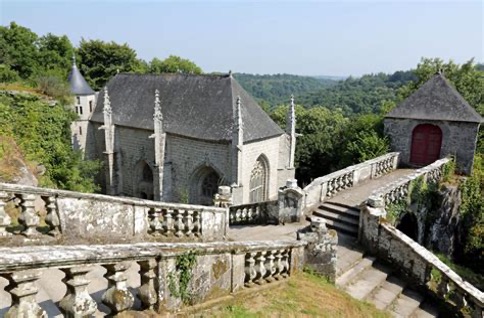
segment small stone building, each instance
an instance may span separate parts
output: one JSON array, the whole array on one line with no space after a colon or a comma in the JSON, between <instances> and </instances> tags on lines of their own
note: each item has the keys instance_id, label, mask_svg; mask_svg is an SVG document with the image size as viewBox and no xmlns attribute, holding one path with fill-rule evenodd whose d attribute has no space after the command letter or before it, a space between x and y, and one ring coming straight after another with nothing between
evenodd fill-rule
<instances>
[{"instance_id":1,"label":"small stone building","mask_svg":"<svg viewBox=\"0 0 484 318\"><path fill-rule=\"evenodd\" d=\"M82 127L83 147L86 158L103 160L104 164L100 180L104 192L111 195L130 196L172 202L185 202L210 205L219 185L231 186L234 204L239 204L277 199L278 188L285 185L287 179L294 179L295 119L293 103L289 115L288 134L278 127L231 75L195 75L173 74L152 75L116 74L98 95L96 106L89 118L89 125L85 135ZM81 116L87 112L83 108Z\"/></svg>"},{"instance_id":2,"label":"small stone building","mask_svg":"<svg viewBox=\"0 0 484 318\"><path fill-rule=\"evenodd\" d=\"M460 173L471 174L478 135L480 125L484 120L464 99L442 74L438 73L394 109L388 113L384 120L385 133L390 137L392 150L401 152L401 164L418 167L427 165L438 159L451 155L456 158L457 168Z\"/></svg>"}]
</instances>

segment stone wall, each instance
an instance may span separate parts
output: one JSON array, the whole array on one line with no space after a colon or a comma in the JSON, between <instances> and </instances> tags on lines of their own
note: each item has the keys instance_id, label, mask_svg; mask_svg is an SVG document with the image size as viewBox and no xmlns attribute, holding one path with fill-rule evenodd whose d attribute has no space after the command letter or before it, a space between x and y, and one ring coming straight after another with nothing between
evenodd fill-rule
<instances>
[{"instance_id":1,"label":"stone wall","mask_svg":"<svg viewBox=\"0 0 484 318\"><path fill-rule=\"evenodd\" d=\"M0 245L45 244L78 244L82 242L99 242L114 243L144 241L201 241L224 240L228 226L228 209L203 206L157 202L148 200L132 199L93 194L89 194L0 183ZM14 224L5 211L5 202L11 202L18 206L20 213L17 221L22 225L22 230L15 230ZM45 202L46 213L41 221L39 212L34 206L34 201L39 198ZM46 226L40 233L38 228L45 222Z\"/></svg>"},{"instance_id":2,"label":"stone wall","mask_svg":"<svg viewBox=\"0 0 484 318\"><path fill-rule=\"evenodd\" d=\"M404 164L410 164L412 133L415 127L420 124L429 124L436 125L442 130L442 144L440 154L440 159L450 155L456 158L457 169L461 172L468 174L472 171L473 162L479 129L479 125L475 123L439 121L425 121L410 119L406 119L384 118L385 134L389 136L391 140L391 146L393 150L401 152L401 162Z\"/></svg>"},{"instance_id":3,"label":"stone wall","mask_svg":"<svg viewBox=\"0 0 484 318\"><path fill-rule=\"evenodd\" d=\"M49 315L76 313L80 316L90 315L100 311L102 315L114 314L129 310L139 310L150 309L161 313L174 312L185 306L199 304L212 299L226 296L238 291L285 280L294 273L302 270L304 263L304 242L288 241L261 241L262 242L174 243L155 243L104 245L81 245L73 246L0 248L0 275L6 278L16 289L0 289L0 315L17 314L26 317L43 317L46 313L38 304L38 286L50 290L46 300L44 290L40 294L44 308L49 308ZM182 269L179 261L188 259L195 261L188 268ZM191 275L184 289L180 275ZM104 276L108 280L103 279L101 265L107 272ZM61 281L64 272L70 279Z\"/></svg>"},{"instance_id":4,"label":"stone wall","mask_svg":"<svg viewBox=\"0 0 484 318\"><path fill-rule=\"evenodd\" d=\"M362 207L360 229L360 241L368 252L378 257L379 259L390 263L410 280L414 286L428 291L459 311L468 312L472 317L482 318L484 305L484 294L476 288L464 280L441 261L432 253L397 229L386 222L386 210L382 207L374 207L367 205Z\"/></svg>"}]
</instances>

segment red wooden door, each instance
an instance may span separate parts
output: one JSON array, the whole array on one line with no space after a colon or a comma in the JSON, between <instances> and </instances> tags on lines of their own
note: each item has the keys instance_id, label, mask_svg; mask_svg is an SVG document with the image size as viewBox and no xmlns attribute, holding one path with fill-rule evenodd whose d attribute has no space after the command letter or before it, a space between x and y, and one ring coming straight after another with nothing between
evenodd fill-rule
<instances>
[{"instance_id":1,"label":"red wooden door","mask_svg":"<svg viewBox=\"0 0 484 318\"><path fill-rule=\"evenodd\" d=\"M411 154L410 163L418 165L426 165L431 163L438 159L439 159L442 139L442 133L441 129L437 126L428 124L423 124L418 126L413 130L412 139Z\"/></svg>"}]
</instances>

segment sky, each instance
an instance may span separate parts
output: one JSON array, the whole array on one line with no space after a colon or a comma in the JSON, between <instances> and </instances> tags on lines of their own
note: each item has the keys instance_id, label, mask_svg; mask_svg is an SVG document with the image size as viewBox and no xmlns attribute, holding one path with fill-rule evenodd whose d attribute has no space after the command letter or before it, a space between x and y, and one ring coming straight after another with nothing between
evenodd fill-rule
<instances>
[{"instance_id":1,"label":"sky","mask_svg":"<svg viewBox=\"0 0 484 318\"><path fill-rule=\"evenodd\" d=\"M428 1L382 1L345 0L335 1L278 1L270 0L248 1L162 1L113 1L50 1L0 0L0 24L6 26L12 21L29 28L40 36L50 32L57 35L66 34L77 47L81 38L126 43L136 51L139 58L147 60L175 55L192 60L206 72L241 72L263 74L287 73L305 75L359 76L363 74L382 72L388 73L415 68L422 57L436 57L461 63L473 58L478 62L484 62L484 0Z\"/></svg>"}]
</instances>

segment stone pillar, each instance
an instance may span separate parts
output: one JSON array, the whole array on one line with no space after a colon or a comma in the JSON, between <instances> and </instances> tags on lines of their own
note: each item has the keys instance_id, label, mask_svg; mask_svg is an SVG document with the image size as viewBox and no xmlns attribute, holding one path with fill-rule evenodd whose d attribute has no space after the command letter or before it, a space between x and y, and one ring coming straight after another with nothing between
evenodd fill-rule
<instances>
[{"instance_id":1,"label":"stone pillar","mask_svg":"<svg viewBox=\"0 0 484 318\"><path fill-rule=\"evenodd\" d=\"M154 139L155 152L154 179L154 199L157 201L163 201L163 188L164 166L165 145L166 139L166 135L163 128L163 116L162 114L158 88L155 91L155 102L153 119L154 121L154 133L149 138Z\"/></svg>"},{"instance_id":2,"label":"stone pillar","mask_svg":"<svg viewBox=\"0 0 484 318\"><path fill-rule=\"evenodd\" d=\"M289 110L287 115L287 119L286 132L290 139L289 152L288 170L289 169L294 169L295 157L296 137L296 133L295 129L296 125L296 119L295 110L294 97L295 96L291 95L291 101Z\"/></svg>"},{"instance_id":3,"label":"stone pillar","mask_svg":"<svg viewBox=\"0 0 484 318\"><path fill-rule=\"evenodd\" d=\"M5 208L5 204L4 200L8 199L8 195L5 191L0 191L0 237L5 237L11 235L6 229L11 224L11 220L10 216L6 213Z\"/></svg>"},{"instance_id":4,"label":"stone pillar","mask_svg":"<svg viewBox=\"0 0 484 318\"><path fill-rule=\"evenodd\" d=\"M278 192L278 205L277 218L279 222L283 224L289 222L300 222L302 217L303 205L305 194L303 190L297 186L297 179L290 179L286 181L286 186L280 188Z\"/></svg>"},{"instance_id":5,"label":"stone pillar","mask_svg":"<svg viewBox=\"0 0 484 318\"><path fill-rule=\"evenodd\" d=\"M232 204L232 197L231 190L229 186L219 186L218 188L218 192L214 197L214 205L217 207L229 208Z\"/></svg>"},{"instance_id":6,"label":"stone pillar","mask_svg":"<svg viewBox=\"0 0 484 318\"><path fill-rule=\"evenodd\" d=\"M243 124L241 112L241 99L238 95L236 102L236 106L234 114L234 122L232 136L232 183L233 193L234 191L238 194L236 200L237 205L243 203L243 199L240 187L242 187L243 160Z\"/></svg>"},{"instance_id":7,"label":"stone pillar","mask_svg":"<svg viewBox=\"0 0 484 318\"><path fill-rule=\"evenodd\" d=\"M108 93L107 86L104 89L104 106L103 110L104 118L104 125L99 128L104 130L105 134L105 152L107 165L106 178L106 186L107 194L114 195L116 194L116 188L114 178L114 137L115 127L112 122L112 110Z\"/></svg>"},{"instance_id":8,"label":"stone pillar","mask_svg":"<svg viewBox=\"0 0 484 318\"><path fill-rule=\"evenodd\" d=\"M372 254L376 254L378 250L379 240L379 227L381 218L386 218L386 212L384 206L384 202L382 198L378 197L370 196L368 200L366 205L362 205L360 215L359 233L358 238L359 242Z\"/></svg>"},{"instance_id":9,"label":"stone pillar","mask_svg":"<svg viewBox=\"0 0 484 318\"><path fill-rule=\"evenodd\" d=\"M334 283L336 278L336 273L337 251L338 237L336 231L327 229L325 221L323 218L313 216L311 219L311 225L303 229L298 232L298 240L303 240L309 243L307 244L305 251L304 260L305 258L305 265L312 269L318 274L327 278L329 281Z\"/></svg>"}]
</instances>

